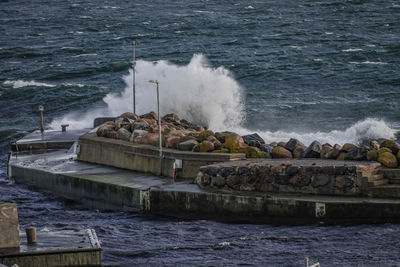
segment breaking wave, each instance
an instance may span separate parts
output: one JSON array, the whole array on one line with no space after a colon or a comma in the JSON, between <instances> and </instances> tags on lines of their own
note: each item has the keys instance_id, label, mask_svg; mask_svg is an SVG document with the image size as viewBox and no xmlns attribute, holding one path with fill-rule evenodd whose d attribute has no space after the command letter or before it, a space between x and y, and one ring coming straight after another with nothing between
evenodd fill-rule
<instances>
[{"instance_id":1,"label":"breaking wave","mask_svg":"<svg viewBox=\"0 0 400 267\"><path fill-rule=\"evenodd\" d=\"M157 110L156 86L148 81L155 79L160 82L160 114L175 113L181 118L206 126L215 131L232 130L244 135L255 132L242 127L242 123L245 117L243 96L241 87L228 70L222 67L216 68L209 67L206 58L202 55L194 55L189 64L182 66L175 65L163 60L152 62L141 60L137 62L136 73L136 113L141 114ZM306 133L278 131L273 132L262 129L257 131L268 143L276 141L286 141L292 138L298 139L305 144L309 144L316 139L322 143L343 144L347 142L356 143L365 139L376 139L381 138L394 139L396 132L385 121L375 118L367 118L356 123L345 130L333 130L329 132L310 132ZM127 87L120 93L110 93L103 98L107 107L90 110L84 114L76 113L70 113L60 119L54 120L50 126L58 130L60 124L69 123L70 129L91 128L94 118L104 116L110 117L117 116L124 112L133 110L132 69L127 76L123 77Z\"/></svg>"}]
</instances>

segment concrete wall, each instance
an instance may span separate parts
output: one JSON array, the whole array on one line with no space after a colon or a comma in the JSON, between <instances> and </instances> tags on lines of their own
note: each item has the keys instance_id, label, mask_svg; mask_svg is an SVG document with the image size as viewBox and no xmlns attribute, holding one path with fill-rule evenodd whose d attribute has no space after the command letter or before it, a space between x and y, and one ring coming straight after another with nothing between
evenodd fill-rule
<instances>
[{"instance_id":1,"label":"concrete wall","mask_svg":"<svg viewBox=\"0 0 400 267\"><path fill-rule=\"evenodd\" d=\"M159 152L157 148L149 145L136 144L121 140L99 137L94 134L87 134L79 137L79 149L78 160L132 170L156 174L160 174L160 165ZM234 154L222 153L209 153L187 152L163 148L162 172L162 176L173 177L173 164L176 159L182 159L182 169L178 170L177 174L177 178L186 179L192 179L196 177L200 167L205 165L245 158L245 155L241 153Z\"/></svg>"},{"instance_id":2,"label":"concrete wall","mask_svg":"<svg viewBox=\"0 0 400 267\"><path fill-rule=\"evenodd\" d=\"M9 248L19 248L20 245L19 232L18 216L16 204L12 203L8 203L0 202L0 249Z\"/></svg>"},{"instance_id":3,"label":"concrete wall","mask_svg":"<svg viewBox=\"0 0 400 267\"><path fill-rule=\"evenodd\" d=\"M203 188L213 188L243 191L251 191L281 193L297 193L327 195L361 195L366 186L363 181L365 171L370 171L380 165L372 162L361 163L357 162L334 161L324 160L293 160L289 161L281 160L264 160L253 162L249 161L217 164L201 167L200 172L196 179L196 183Z\"/></svg>"}]
</instances>

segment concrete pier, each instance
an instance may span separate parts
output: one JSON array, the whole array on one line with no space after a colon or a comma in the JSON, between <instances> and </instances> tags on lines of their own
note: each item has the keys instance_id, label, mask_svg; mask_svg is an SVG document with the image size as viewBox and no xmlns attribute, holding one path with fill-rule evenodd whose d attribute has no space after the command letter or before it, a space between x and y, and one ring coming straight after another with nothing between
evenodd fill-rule
<instances>
[{"instance_id":1,"label":"concrete pier","mask_svg":"<svg viewBox=\"0 0 400 267\"><path fill-rule=\"evenodd\" d=\"M244 221L262 223L281 223L290 224L313 223L323 221L327 223L348 222L400 222L400 199L392 199L361 197L329 196L311 195L296 193L288 194L264 192L243 192L213 188L207 189L202 189L191 180L187 180L174 183L172 178L158 176L96 164L78 161L73 149L62 149L40 154L21 154L11 156L9 163L9 175L15 182L25 184L70 199L78 201L89 207L103 209L117 209L192 218L215 219L229 221Z\"/></svg>"}]
</instances>

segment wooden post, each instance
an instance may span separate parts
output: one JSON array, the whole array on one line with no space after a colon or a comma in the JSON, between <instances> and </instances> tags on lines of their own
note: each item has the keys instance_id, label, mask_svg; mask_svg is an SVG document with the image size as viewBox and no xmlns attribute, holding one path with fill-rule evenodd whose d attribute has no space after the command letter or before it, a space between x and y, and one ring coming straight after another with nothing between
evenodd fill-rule
<instances>
[{"instance_id":1,"label":"wooden post","mask_svg":"<svg viewBox=\"0 0 400 267\"><path fill-rule=\"evenodd\" d=\"M40 130L42 134L44 131L44 126L43 117L44 107L41 105L39 105L39 109L41 116L41 125Z\"/></svg>"},{"instance_id":2,"label":"wooden post","mask_svg":"<svg viewBox=\"0 0 400 267\"><path fill-rule=\"evenodd\" d=\"M36 228L34 227L29 227L25 229L26 231L27 243L29 244L33 244L37 243L36 234Z\"/></svg>"}]
</instances>

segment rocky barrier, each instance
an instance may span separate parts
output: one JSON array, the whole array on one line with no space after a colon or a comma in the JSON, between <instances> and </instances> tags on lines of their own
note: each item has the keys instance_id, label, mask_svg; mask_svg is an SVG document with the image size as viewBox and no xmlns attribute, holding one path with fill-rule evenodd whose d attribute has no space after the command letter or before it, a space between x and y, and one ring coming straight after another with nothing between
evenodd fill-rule
<instances>
[{"instance_id":1,"label":"rocky barrier","mask_svg":"<svg viewBox=\"0 0 400 267\"><path fill-rule=\"evenodd\" d=\"M252 191L276 193L295 193L325 195L350 195L355 196L368 193L367 190L373 184L369 182L371 177L380 165L380 163L348 161L316 160L312 159L308 160L292 160L279 159L275 160L262 160L240 161L210 165L201 167L195 182L202 188L242 191Z\"/></svg>"},{"instance_id":2,"label":"rocky barrier","mask_svg":"<svg viewBox=\"0 0 400 267\"><path fill-rule=\"evenodd\" d=\"M236 133L227 131L221 132L214 132L203 127L181 119L175 114L168 114L161 118L161 125L162 143L163 147L185 151L200 152L227 153L245 153L247 158L272 158L276 159L289 158L315 158L340 160L371 161L377 161L389 168L398 168L400 161L400 145L392 140L367 140L358 145L347 143L342 146L337 144L322 144L316 140L307 147L298 140L292 138L287 142L283 142L266 144L264 140L257 134L241 136ZM98 136L124 140L135 143L157 146L159 141L157 120L158 118L156 114L152 112L139 116L133 113L125 112L112 121L106 122L100 126L97 131Z\"/></svg>"}]
</instances>

